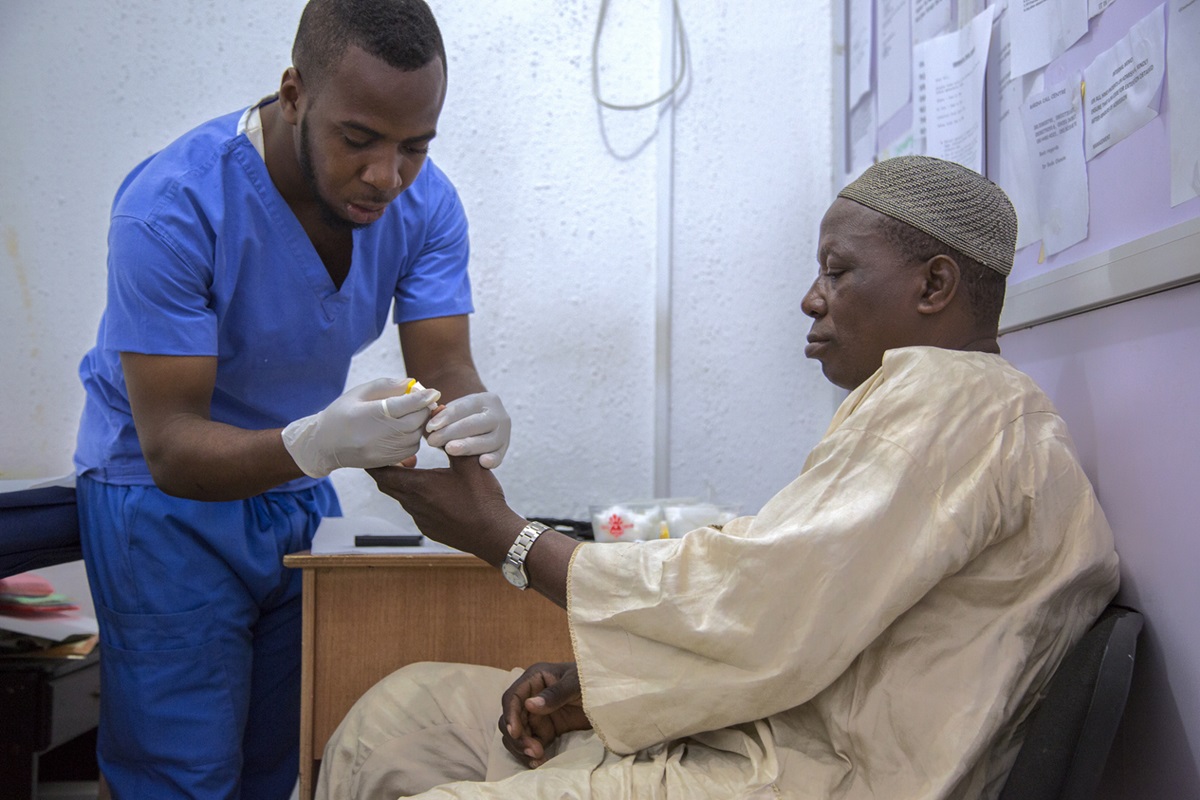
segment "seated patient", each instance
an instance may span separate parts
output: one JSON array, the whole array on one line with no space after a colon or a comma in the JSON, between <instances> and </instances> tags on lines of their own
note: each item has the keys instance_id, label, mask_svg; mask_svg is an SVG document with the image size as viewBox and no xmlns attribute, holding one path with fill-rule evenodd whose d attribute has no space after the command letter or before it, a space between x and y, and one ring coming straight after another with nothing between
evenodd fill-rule
<instances>
[{"instance_id":1,"label":"seated patient","mask_svg":"<svg viewBox=\"0 0 1200 800\"><path fill-rule=\"evenodd\" d=\"M798 475L755 515L673 539L634 543L583 544L524 520L509 509L494 475L471 457L439 470L388 468L371 471L381 489L404 504L427 535L485 559L512 577L566 607L576 663L533 666L522 675L476 666L417 663L377 683L352 709L325 749L317 796L325 798L778 798L991 798L997 795L1021 741L1026 721L1063 656L1112 598L1119 579L1112 535L1060 417L1041 390L998 355L998 320L1017 233L1013 207L999 188L965 167L918 155L878 163L840 193L823 218L818 249L819 274L800 305L813 320L806 351L834 384L852 390Z\"/></svg>"}]
</instances>

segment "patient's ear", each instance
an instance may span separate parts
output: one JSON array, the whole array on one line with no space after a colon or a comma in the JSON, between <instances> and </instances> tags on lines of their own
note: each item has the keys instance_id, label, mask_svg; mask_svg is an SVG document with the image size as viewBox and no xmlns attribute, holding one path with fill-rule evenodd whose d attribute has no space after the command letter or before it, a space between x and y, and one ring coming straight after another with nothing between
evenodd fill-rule
<instances>
[{"instance_id":1,"label":"patient's ear","mask_svg":"<svg viewBox=\"0 0 1200 800\"><path fill-rule=\"evenodd\" d=\"M945 254L938 254L923 263L918 268L922 271L923 287L918 307L919 312L925 314L937 314L949 306L956 296L961 284L961 270L955 259Z\"/></svg>"}]
</instances>

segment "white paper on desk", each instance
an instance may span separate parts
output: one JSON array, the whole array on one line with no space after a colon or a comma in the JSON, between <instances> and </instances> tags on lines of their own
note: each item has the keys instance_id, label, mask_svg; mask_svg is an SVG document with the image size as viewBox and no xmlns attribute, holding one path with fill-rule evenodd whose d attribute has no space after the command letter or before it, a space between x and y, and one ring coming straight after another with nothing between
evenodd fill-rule
<instances>
[{"instance_id":1,"label":"white paper on desk","mask_svg":"<svg viewBox=\"0 0 1200 800\"><path fill-rule=\"evenodd\" d=\"M373 516L354 516L350 517L324 517L314 534L310 552L314 555L343 554L365 554L374 555L459 552L424 536L419 546L383 547L379 546L355 547L355 537L359 535L407 535L421 533L410 520L405 524Z\"/></svg>"},{"instance_id":2,"label":"white paper on desk","mask_svg":"<svg viewBox=\"0 0 1200 800\"><path fill-rule=\"evenodd\" d=\"M919 44L913 49L916 140L923 143L920 150L923 154L956 162L981 173L983 169L984 81L988 52L991 39L992 7L987 7L962 29Z\"/></svg>"},{"instance_id":3,"label":"white paper on desk","mask_svg":"<svg viewBox=\"0 0 1200 800\"><path fill-rule=\"evenodd\" d=\"M1066 83L1041 94L1032 96L1021 110L1035 168L1042 237L1047 255L1057 253L1087 237L1089 213L1087 171L1083 150L1083 112L1080 91L1080 78L1075 74Z\"/></svg>"},{"instance_id":4,"label":"white paper on desk","mask_svg":"<svg viewBox=\"0 0 1200 800\"><path fill-rule=\"evenodd\" d=\"M950 0L912 0L911 11L911 30L912 40L914 44L920 43L939 35L949 30L952 22L952 6Z\"/></svg>"},{"instance_id":5,"label":"white paper on desk","mask_svg":"<svg viewBox=\"0 0 1200 800\"><path fill-rule=\"evenodd\" d=\"M1096 17L1116 0L1088 0L1088 13L1089 19Z\"/></svg>"},{"instance_id":6,"label":"white paper on desk","mask_svg":"<svg viewBox=\"0 0 1200 800\"><path fill-rule=\"evenodd\" d=\"M1042 93L1044 83L1041 70L1014 78L1011 74L1011 45L1008 10L1001 7L993 26L993 36L988 73L994 105L1000 110L992 132L998 143L995 181L1006 193L1012 202L1018 218L1018 235L1016 245L1018 250L1041 239L1041 225L1037 202L1037 188L1035 166L1030 156L1029 142L1022 120L1021 109L1031 95Z\"/></svg>"},{"instance_id":7,"label":"white paper on desk","mask_svg":"<svg viewBox=\"0 0 1200 800\"><path fill-rule=\"evenodd\" d=\"M1094 59L1084 70L1086 124L1085 129L1085 153L1088 160L1125 138L1157 116L1166 61L1165 52L1165 8L1160 6L1134 25L1126 36ZM1199 39L1192 47L1200 47Z\"/></svg>"},{"instance_id":8,"label":"white paper on desk","mask_svg":"<svg viewBox=\"0 0 1200 800\"><path fill-rule=\"evenodd\" d=\"M35 618L0 615L0 629L57 642L61 642L70 637L78 635L90 635L98 633L98 625L94 617L76 614L56 614L52 618L41 616Z\"/></svg>"},{"instance_id":9,"label":"white paper on desk","mask_svg":"<svg viewBox=\"0 0 1200 800\"><path fill-rule=\"evenodd\" d=\"M879 121L886 122L909 102L911 91L911 21L910 0L879 0L875 23L877 113Z\"/></svg>"},{"instance_id":10,"label":"white paper on desk","mask_svg":"<svg viewBox=\"0 0 1200 800\"><path fill-rule=\"evenodd\" d=\"M1171 205L1175 206L1200 195L1200 116L1200 0L1169 0L1169 15L1167 53L1167 68L1171 76L1168 86L1170 155L1171 159Z\"/></svg>"},{"instance_id":11,"label":"white paper on desk","mask_svg":"<svg viewBox=\"0 0 1200 800\"><path fill-rule=\"evenodd\" d=\"M1010 3L1012 54L1012 75L1019 76L1045 66L1064 52L1088 31L1088 0L1017 0Z\"/></svg>"},{"instance_id":12,"label":"white paper on desk","mask_svg":"<svg viewBox=\"0 0 1200 800\"><path fill-rule=\"evenodd\" d=\"M0 479L0 493L5 493L53 487L71 488L75 486L75 476L72 472L58 477L26 479Z\"/></svg>"}]
</instances>

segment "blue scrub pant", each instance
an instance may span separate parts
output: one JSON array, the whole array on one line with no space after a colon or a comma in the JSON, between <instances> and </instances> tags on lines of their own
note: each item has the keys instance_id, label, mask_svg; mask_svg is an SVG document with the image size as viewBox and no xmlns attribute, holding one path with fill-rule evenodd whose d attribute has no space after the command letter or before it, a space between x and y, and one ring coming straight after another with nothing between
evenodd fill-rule
<instances>
[{"instance_id":1,"label":"blue scrub pant","mask_svg":"<svg viewBox=\"0 0 1200 800\"><path fill-rule=\"evenodd\" d=\"M151 486L110 485L79 476L77 492L84 557L99 624L101 644L101 717L98 741L98 762L116 800L164 798L287 800L297 780L300 684L301 574L281 565L284 554L308 548L321 517L341 515L336 495L328 480L299 492L270 492L244 501L206 502L174 498Z\"/></svg>"}]
</instances>

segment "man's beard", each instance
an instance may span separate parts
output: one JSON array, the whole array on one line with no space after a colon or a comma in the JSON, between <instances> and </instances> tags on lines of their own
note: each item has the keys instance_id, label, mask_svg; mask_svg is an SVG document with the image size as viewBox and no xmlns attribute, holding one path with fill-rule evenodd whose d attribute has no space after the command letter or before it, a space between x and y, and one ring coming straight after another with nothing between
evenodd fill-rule
<instances>
[{"instance_id":1,"label":"man's beard","mask_svg":"<svg viewBox=\"0 0 1200 800\"><path fill-rule=\"evenodd\" d=\"M325 200L320 191L313 163L307 118L301 118L300 129L300 143L299 164L302 174L316 204L323 222L330 228L341 230L353 230L367 227L370 223L356 223L339 215L332 204Z\"/></svg>"}]
</instances>

